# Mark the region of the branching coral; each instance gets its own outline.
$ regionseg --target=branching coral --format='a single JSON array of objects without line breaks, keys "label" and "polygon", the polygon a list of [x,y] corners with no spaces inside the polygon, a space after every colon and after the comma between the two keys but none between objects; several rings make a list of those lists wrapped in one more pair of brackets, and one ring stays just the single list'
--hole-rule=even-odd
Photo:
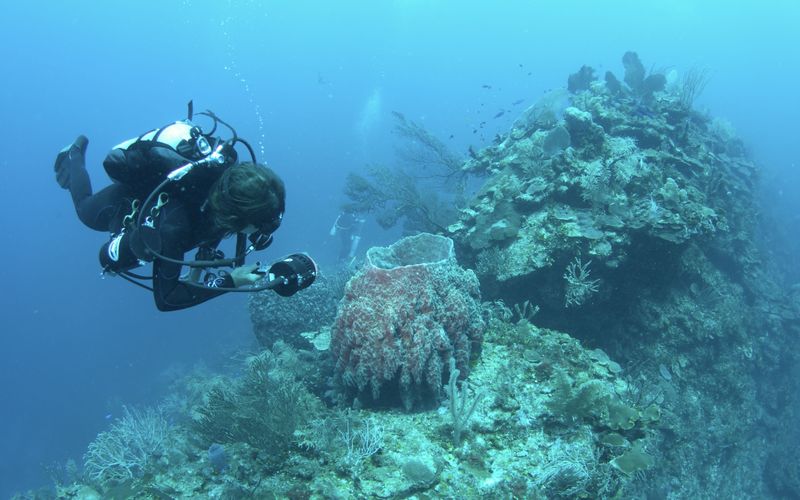
[{"label": "branching coral", "polygon": [[213,387],[206,396],[206,401],[197,411],[194,428],[210,443],[228,443],[243,442],[259,450],[266,451],[270,459],[279,460],[294,440],[294,432],[307,421],[312,412],[314,401],[311,395],[284,364],[282,360],[269,350],[249,359],[246,374],[239,380],[228,380]]},{"label": "branching coral", "polygon": [[366,175],[351,173],[346,179],[345,194],[349,200],[343,209],[353,212],[374,214],[379,224],[385,228],[393,228],[402,218],[406,233],[430,232],[445,233],[447,226],[457,219],[457,207],[462,204],[467,172],[463,167],[463,159],[449,150],[446,145],[420,125],[406,118],[402,113],[393,112],[396,120],[395,132],[405,141],[397,151],[404,166],[392,168],[380,165],[369,166]]},{"label": "branching coral", "polygon": [[418,180],[400,169],[393,169],[383,166],[371,166],[368,172],[368,177],[353,173],[349,174],[346,181],[345,193],[350,200],[344,207],[348,211],[374,214],[378,223],[383,227],[388,229],[396,225],[403,218],[405,233],[429,232],[444,232],[447,226],[456,220],[457,214],[454,208],[444,203],[432,191],[422,191]]},{"label": "branching coral", "polygon": [[575,260],[568,265],[564,274],[564,278],[566,283],[565,298],[565,307],[575,306],[579,306],[585,302],[589,296],[595,293],[599,290],[600,279],[590,279],[590,273],[589,266],[591,262],[582,263],[580,258],[576,256]]},{"label": "branching coral", "polygon": [[156,459],[166,451],[166,441],[169,431],[169,425],[159,410],[154,409],[138,410],[125,408],[123,417],[115,422],[108,431],[101,432],[89,446],[84,458],[84,469],[87,476],[98,483],[120,483],[134,478],[149,470]]},{"label": "branching coral", "polygon": [[401,113],[394,111],[393,114],[396,120],[395,131],[399,136],[408,141],[399,151],[400,157],[406,161],[424,170],[434,170],[431,176],[449,179],[455,176],[463,175],[462,167],[463,159],[451,152],[448,147],[423,127],[407,118]]}]

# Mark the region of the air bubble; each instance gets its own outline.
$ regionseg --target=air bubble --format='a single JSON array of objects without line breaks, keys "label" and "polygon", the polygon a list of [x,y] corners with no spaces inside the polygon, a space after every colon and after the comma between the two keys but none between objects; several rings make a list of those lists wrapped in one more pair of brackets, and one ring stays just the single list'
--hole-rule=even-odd
[{"label": "air bubble", "polygon": [[[258,130],[259,134],[257,146],[259,157],[263,161],[266,152],[265,147],[266,139],[264,129],[264,121],[260,106],[256,101],[248,81],[244,75],[239,70],[235,54],[237,52],[232,38],[225,28],[222,32],[225,43],[225,47],[226,55],[229,60],[229,64],[225,65],[224,69],[233,73],[233,77],[241,84],[248,102],[255,113],[258,126]],[[220,22],[220,26],[224,28],[232,18],[228,17]]]}]

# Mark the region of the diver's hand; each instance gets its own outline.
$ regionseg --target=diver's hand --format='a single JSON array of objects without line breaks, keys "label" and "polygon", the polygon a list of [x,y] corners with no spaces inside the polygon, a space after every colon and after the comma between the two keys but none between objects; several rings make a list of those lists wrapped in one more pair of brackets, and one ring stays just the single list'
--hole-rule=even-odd
[{"label": "diver's hand", "polygon": [[259,266],[258,264],[251,264],[238,267],[232,270],[230,274],[236,288],[237,287],[254,284],[265,276],[256,272]]}]

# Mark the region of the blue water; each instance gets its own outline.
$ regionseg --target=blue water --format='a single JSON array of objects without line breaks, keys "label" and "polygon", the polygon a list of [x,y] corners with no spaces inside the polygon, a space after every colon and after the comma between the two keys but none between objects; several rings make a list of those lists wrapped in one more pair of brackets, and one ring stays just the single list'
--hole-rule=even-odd
[{"label": "blue water", "polygon": [[[709,68],[711,79],[696,105],[730,121],[764,170],[766,210],[778,214],[785,234],[796,235],[800,225],[798,150],[800,99],[800,6],[792,1],[502,1],[221,1],[57,2],[3,2],[0,30],[0,115],[2,122],[0,222],[4,238],[0,247],[3,323],[0,350],[0,496],[48,483],[43,465],[81,457],[87,445],[124,404],[153,403],[166,389],[168,368],[199,362],[220,363],[234,349],[252,345],[245,296],[224,296],[184,312],[157,313],[149,295],[117,279],[100,280],[96,252],[108,236],[86,229],[75,217],[67,194],[54,183],[52,164],[56,152],[81,132],[91,138],[87,164],[96,189],[107,183],[100,161],[114,144],[185,116],[185,103],[193,98],[197,109],[210,108],[237,127],[287,183],[287,216],[274,244],[262,257],[265,261],[293,251],[307,251],[324,262],[332,260],[338,248],[326,235],[341,202],[344,176],[368,163],[394,161],[392,109],[425,126],[459,152],[490,143],[495,133],[506,131],[518,112],[548,90],[566,85],[566,76],[585,64],[622,74],[621,55],[635,49],[648,68]],[[367,244],[383,243],[389,236],[372,228]],[[472,131],[484,119],[488,124],[479,134]],[[784,252],[797,263],[796,247]],[[498,119],[491,118],[502,109],[513,109]],[[526,100],[516,109],[509,103]]]}]

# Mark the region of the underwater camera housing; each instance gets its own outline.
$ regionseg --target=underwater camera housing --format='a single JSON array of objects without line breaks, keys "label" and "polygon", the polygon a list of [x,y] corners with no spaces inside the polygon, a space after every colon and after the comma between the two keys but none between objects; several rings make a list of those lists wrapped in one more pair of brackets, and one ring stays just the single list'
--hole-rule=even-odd
[{"label": "underwater camera housing", "polygon": [[267,269],[260,269],[256,271],[259,274],[265,274],[269,280],[268,288],[273,290],[280,295],[286,297],[292,296],[297,292],[310,286],[315,280],[318,273],[318,267],[314,260],[308,255],[304,253],[292,254],[274,263]]}]

